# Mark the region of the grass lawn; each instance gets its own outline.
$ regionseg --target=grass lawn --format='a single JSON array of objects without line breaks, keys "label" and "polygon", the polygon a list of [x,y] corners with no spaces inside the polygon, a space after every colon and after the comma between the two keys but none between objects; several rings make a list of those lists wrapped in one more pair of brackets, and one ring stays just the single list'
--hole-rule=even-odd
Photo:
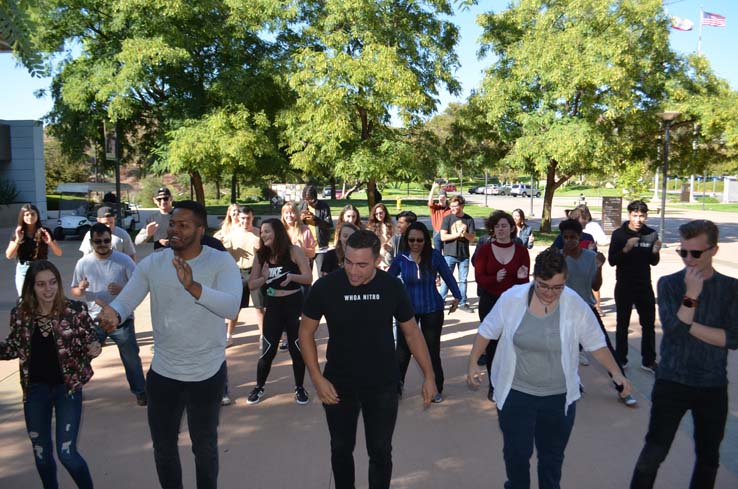
[{"label": "grass lawn", "polygon": [[713,203],[705,203],[703,208],[703,203],[696,203],[694,204],[670,204],[670,207],[688,210],[694,210],[698,211],[705,210],[709,211],[728,212],[738,212],[738,204]]}]

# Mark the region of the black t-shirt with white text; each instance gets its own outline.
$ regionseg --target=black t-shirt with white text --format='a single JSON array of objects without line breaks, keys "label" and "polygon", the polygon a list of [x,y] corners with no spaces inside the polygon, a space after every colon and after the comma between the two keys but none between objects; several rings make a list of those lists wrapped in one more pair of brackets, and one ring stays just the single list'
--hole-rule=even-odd
[{"label": "black t-shirt with white text", "polygon": [[329,332],[324,376],[335,385],[358,390],[375,390],[391,388],[399,383],[399,370],[395,355],[395,347],[393,331],[393,317],[402,323],[414,317],[414,312],[408,295],[400,280],[378,269],[374,278],[367,284],[355,287],[349,283],[345,270],[339,270],[320,279],[313,285],[305,302],[303,313],[316,321],[325,316]]}]

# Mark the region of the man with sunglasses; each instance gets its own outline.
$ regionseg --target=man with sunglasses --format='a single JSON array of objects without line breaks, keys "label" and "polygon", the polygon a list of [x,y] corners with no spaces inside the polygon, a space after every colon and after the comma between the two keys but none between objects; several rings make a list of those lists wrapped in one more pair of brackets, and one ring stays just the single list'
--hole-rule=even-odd
[{"label": "man with sunglasses", "polygon": [[655,343],[655,299],[651,279],[651,267],[659,264],[661,243],[655,230],[645,225],[648,215],[648,207],[642,200],[635,200],[628,205],[628,221],[612,233],[608,256],[608,260],[611,266],[616,267],[616,282],[614,294],[616,306],[616,351],[618,363],[625,368],[628,363],[628,331],[632,310],[635,304],[642,330],[641,347],[641,368],[654,374],[657,369]]},{"label": "man with sunglasses", "polygon": [[738,280],[719,273],[713,267],[713,257],[717,254],[719,233],[717,226],[709,220],[694,220],[680,226],[680,248],[676,250],[685,266],[681,271],[661,278],[658,283],[658,304],[663,333],[661,345],[661,360],[652,393],[652,406],[646,442],[637,462],[630,488],[653,488],[659,466],[667,455],[681,420],[687,410],[692,410],[696,459],[689,488],[709,489],[714,487],[719,464],[719,448],[724,435],[728,409],[727,377],[726,373],[728,349],[738,349]]},{"label": "man with sunglasses", "polygon": [[[112,301],[127,283],[136,268],[135,264],[129,256],[112,248],[112,235],[110,230],[104,223],[97,223],[92,226],[89,234],[92,253],[83,256],[76,264],[71,285],[71,294],[86,301],[90,316],[95,320],[102,309],[95,301],[100,298],[107,303]],[[145,391],[145,380],[135,334],[133,313],[109,334],[98,324],[95,329],[99,341],[103,345],[108,335],[117,346],[131,392],[135,395],[139,406],[144,406],[148,403]]]},{"label": "man with sunglasses", "polygon": [[[130,257],[135,262],[136,258],[135,254],[136,250],[128,232],[123,229],[116,226],[116,220],[114,208],[107,206],[101,206],[97,212],[97,222],[105,225],[111,230],[112,249],[122,252]],[[91,232],[88,231],[83,238],[80,245],[79,251],[86,255],[93,253],[93,248],[91,238]]]},{"label": "man with sunglasses", "polygon": [[167,232],[169,225],[170,215],[172,211],[172,196],[170,190],[166,187],[160,187],[154,196],[153,200],[159,212],[148,217],[146,224],[140,231],[135,239],[135,245],[141,245],[151,240],[154,242],[154,251],[168,246]]}]

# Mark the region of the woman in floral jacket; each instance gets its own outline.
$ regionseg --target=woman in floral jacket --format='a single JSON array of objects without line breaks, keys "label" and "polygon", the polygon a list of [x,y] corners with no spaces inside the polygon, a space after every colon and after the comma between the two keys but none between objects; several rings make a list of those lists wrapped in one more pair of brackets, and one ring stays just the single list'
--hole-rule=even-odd
[{"label": "woman in floral jacket", "polygon": [[36,466],[45,489],[58,488],[51,433],[51,414],[56,412],[56,448],[59,459],[80,488],[92,488],[93,484],[86,462],[77,451],[76,444],[82,408],[82,387],[93,375],[89,360],[99,355],[101,348],[94,331],[94,326],[84,303],[70,300],[64,297],[59,270],[45,259],[31,263],[23,284],[20,303],[11,312],[9,337],[0,344],[0,359],[18,358],[20,362],[20,373],[27,430],[32,443]]}]

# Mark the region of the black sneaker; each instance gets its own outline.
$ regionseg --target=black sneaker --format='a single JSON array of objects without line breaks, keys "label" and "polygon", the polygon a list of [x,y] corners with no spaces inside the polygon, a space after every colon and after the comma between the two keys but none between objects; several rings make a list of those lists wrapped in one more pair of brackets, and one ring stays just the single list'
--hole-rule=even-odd
[{"label": "black sneaker", "polygon": [[147,406],[147,396],[145,392],[137,394],[136,395],[137,406]]},{"label": "black sneaker", "polygon": [[288,350],[288,340],[285,339],[280,341],[279,348],[280,351],[284,351]]},{"label": "black sneaker", "polygon": [[644,364],[641,365],[641,369],[650,373],[655,374],[658,367],[658,363],[654,362],[653,363],[648,365]]},{"label": "black sneaker", "polygon": [[264,395],[264,389],[260,387],[255,387],[251,392],[247,398],[247,404],[255,404],[259,403]]},{"label": "black sneaker", "polygon": [[304,387],[295,387],[295,399],[298,404],[303,405],[308,404],[309,402],[309,397]]}]

